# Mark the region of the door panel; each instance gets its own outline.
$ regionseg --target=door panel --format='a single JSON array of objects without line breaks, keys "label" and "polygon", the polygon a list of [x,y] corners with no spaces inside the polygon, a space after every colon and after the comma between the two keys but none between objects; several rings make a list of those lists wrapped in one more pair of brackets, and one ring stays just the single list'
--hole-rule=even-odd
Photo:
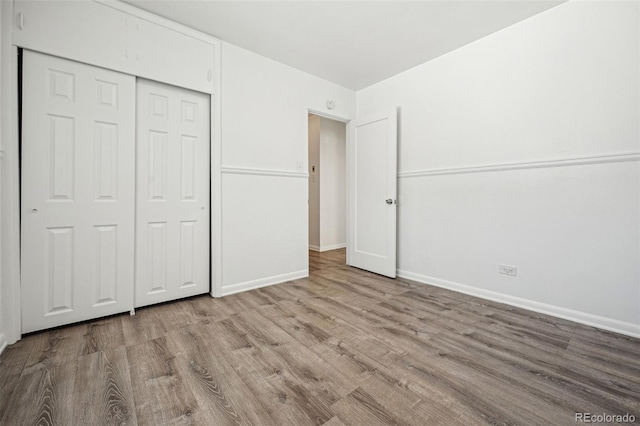
[{"label": "door panel", "polygon": [[349,123],[350,136],[348,149],[349,155],[349,239],[348,264],[363,269],[391,277],[396,277],[396,206],[397,152],[397,119],[395,109],[386,112],[365,117]]},{"label": "door panel", "polygon": [[130,310],[133,306],[134,187],[135,89],[135,77],[24,50],[23,70],[21,243],[22,307],[23,333]]},{"label": "door panel", "polygon": [[137,181],[136,222],[136,286],[135,303],[137,307],[209,292],[209,220],[210,168],[209,164],[210,130],[209,95],[146,80],[139,79],[137,85]]}]

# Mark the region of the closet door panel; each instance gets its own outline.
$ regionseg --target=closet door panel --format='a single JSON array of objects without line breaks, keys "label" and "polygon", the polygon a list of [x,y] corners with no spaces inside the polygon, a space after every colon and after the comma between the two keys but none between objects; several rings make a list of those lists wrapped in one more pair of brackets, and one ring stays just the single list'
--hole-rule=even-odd
[{"label": "closet door panel", "polygon": [[23,333],[131,310],[133,306],[134,183],[135,179],[135,77],[30,51],[24,51],[23,64],[21,233],[22,314]]},{"label": "closet door panel", "polygon": [[204,94],[147,80],[137,79],[137,137],[136,232],[136,276],[135,307],[142,306],[209,292],[209,261],[210,127],[209,96]]}]

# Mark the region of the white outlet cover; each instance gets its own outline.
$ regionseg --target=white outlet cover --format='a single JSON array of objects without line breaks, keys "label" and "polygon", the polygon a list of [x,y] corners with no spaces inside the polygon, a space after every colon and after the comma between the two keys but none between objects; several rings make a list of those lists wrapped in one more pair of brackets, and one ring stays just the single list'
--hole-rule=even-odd
[{"label": "white outlet cover", "polygon": [[502,274],[514,276],[517,276],[517,267],[509,265],[500,264],[499,267],[499,273]]}]

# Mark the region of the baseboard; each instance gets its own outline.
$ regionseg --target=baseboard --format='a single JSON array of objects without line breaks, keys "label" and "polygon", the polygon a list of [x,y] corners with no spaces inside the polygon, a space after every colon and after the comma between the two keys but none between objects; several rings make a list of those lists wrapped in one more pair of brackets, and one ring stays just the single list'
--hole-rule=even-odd
[{"label": "baseboard", "polygon": [[0,356],[6,348],[8,344],[7,338],[6,338],[5,334],[1,333],[0,334]]},{"label": "baseboard", "polygon": [[321,246],[319,251],[321,252],[339,249],[346,248],[346,243],[340,243],[342,244],[337,244],[325,246]]},{"label": "baseboard", "polygon": [[322,252],[334,250],[339,249],[346,248],[346,243],[342,243],[340,244],[336,244],[332,245],[324,246],[309,245],[309,250],[310,250],[318,252]]},{"label": "baseboard", "polygon": [[308,269],[298,271],[254,280],[225,286],[222,287],[222,296],[225,296],[241,292],[277,284],[301,278],[309,277],[309,273]]},{"label": "baseboard", "polygon": [[421,283],[434,286],[509,305],[587,325],[633,337],[640,338],[640,324],[636,324],[613,319],[544,303],[534,301],[466,285],[402,270],[397,270],[397,276]]}]

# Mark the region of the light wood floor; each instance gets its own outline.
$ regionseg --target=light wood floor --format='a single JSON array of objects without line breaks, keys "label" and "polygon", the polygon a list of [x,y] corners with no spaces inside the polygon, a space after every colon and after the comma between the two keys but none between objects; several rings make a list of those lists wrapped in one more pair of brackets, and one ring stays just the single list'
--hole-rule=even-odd
[{"label": "light wood floor", "polygon": [[481,424],[572,425],[575,412],[619,414],[630,413],[640,418],[640,340],[611,333],[401,279],[392,280],[344,266],[344,249],[325,253],[310,253],[310,278],[218,299],[205,296],[138,310],[136,316],[122,315],[31,335],[6,349],[0,360],[0,423],[7,425],[193,424],[204,425],[248,424],[261,425],[477,425]]}]

